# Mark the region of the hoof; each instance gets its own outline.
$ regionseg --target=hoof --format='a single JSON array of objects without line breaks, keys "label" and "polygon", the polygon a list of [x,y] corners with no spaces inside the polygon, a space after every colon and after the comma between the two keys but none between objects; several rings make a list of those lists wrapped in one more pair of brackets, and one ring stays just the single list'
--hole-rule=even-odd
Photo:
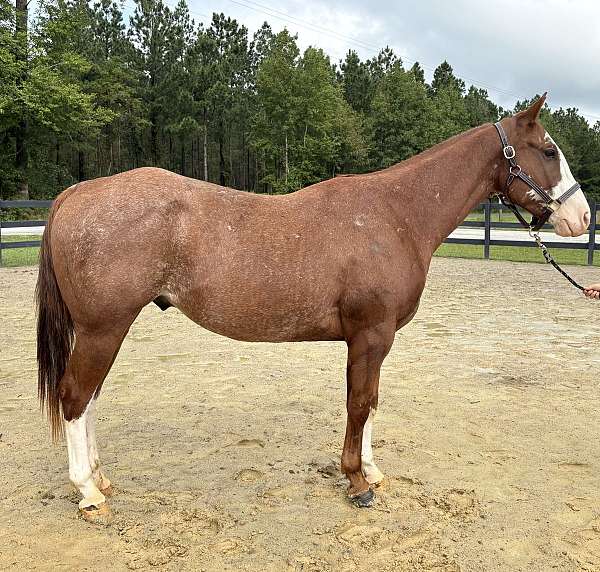
[{"label": "hoof", "polygon": [[350,501],[358,508],[368,508],[374,505],[375,494],[370,488],[368,490],[358,494],[350,497]]},{"label": "hoof", "polygon": [[97,506],[93,505],[84,508],[80,508],[79,511],[83,519],[94,524],[105,526],[109,525],[112,521],[112,512],[106,503],[102,503]]},{"label": "hoof", "polygon": [[106,488],[100,489],[100,492],[106,497],[112,497],[114,494],[114,490],[112,486],[113,485],[108,485]]}]

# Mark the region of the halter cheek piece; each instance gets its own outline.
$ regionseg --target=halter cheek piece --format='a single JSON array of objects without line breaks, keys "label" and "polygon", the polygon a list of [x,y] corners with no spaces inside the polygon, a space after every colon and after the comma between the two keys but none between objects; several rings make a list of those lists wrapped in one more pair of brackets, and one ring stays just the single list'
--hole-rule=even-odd
[{"label": "halter cheek piece", "polygon": [[[561,207],[564,202],[580,189],[580,184],[576,183],[559,197],[555,199],[524,172],[516,160],[515,149],[509,144],[504,129],[498,121],[494,125],[499,135],[503,149],[503,154],[509,163],[509,171],[503,191],[499,194],[499,198],[505,206],[510,209],[522,225],[534,232],[540,230],[552,214]],[[522,181],[539,196],[542,202],[543,212],[541,216],[532,216],[530,224],[526,221],[510,198],[509,193],[510,187],[516,178]]]}]

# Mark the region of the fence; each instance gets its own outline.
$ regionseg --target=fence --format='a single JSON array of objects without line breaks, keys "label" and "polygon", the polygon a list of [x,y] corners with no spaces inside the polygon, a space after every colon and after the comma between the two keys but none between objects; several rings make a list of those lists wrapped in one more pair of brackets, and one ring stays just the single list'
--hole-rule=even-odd
[{"label": "fence", "polygon": [[[484,239],[448,237],[444,243],[454,244],[483,245],[483,258],[490,259],[490,246],[503,246],[536,247],[535,242],[528,240],[491,239],[491,229],[522,229],[521,225],[517,222],[492,221],[492,211],[506,212],[501,204],[486,202],[478,207],[483,210],[484,221],[465,220],[459,228],[472,227],[484,229]],[[587,243],[568,241],[563,242],[555,241],[544,241],[547,246],[553,248],[563,248],[581,250],[587,250],[587,265],[593,265],[595,251],[600,249],[600,244],[596,243],[596,222],[598,207],[595,201],[590,201],[591,217]],[[34,241],[2,242],[2,228],[21,228],[41,226],[45,226],[46,221],[42,220],[28,221],[4,221],[0,219],[0,267],[2,263],[2,251],[6,249],[30,247],[37,247],[42,243],[38,240]],[[49,208],[53,201],[16,201],[0,201],[0,209],[21,208]],[[551,229],[550,225],[545,225],[544,229]]]},{"label": "fence", "polygon": [[[527,239],[523,240],[491,239],[491,229],[515,229],[524,230],[520,222],[493,222],[491,214],[493,210],[506,211],[503,204],[487,202],[478,207],[484,211],[484,221],[464,220],[459,228],[469,227],[484,228],[484,239],[464,238],[446,238],[445,243],[483,245],[483,255],[485,259],[490,259],[490,246],[537,247],[536,243]],[[588,232],[588,242],[560,241],[543,241],[550,248],[563,248],[579,250],[587,250],[587,265],[594,265],[594,252],[600,249],[600,244],[596,243],[597,212],[599,207],[594,199],[589,202],[591,214],[591,220]],[[543,229],[552,230],[551,225],[544,225]]]},{"label": "fence", "polygon": [[[8,249],[30,247],[37,247],[41,245],[41,240],[31,241],[2,242],[2,228],[20,228],[46,226],[46,220],[8,221],[3,221],[0,216],[0,266],[2,266],[2,251]],[[0,200],[0,209],[21,208],[50,208],[52,201],[32,200],[22,200],[4,201]]]}]

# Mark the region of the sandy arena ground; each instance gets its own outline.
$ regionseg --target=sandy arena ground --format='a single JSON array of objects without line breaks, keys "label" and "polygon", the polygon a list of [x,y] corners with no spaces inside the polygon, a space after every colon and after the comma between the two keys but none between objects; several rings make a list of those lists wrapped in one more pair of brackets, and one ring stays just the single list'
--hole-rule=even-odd
[{"label": "sandy arena ground", "polygon": [[[78,497],[68,482],[66,445],[52,446],[37,407],[33,297],[36,269],[0,269],[0,570],[370,571],[600,571],[600,417],[598,327],[599,303],[585,300],[548,266],[436,258],[418,317],[399,333],[383,368],[379,412],[375,429],[375,455],[389,480],[371,510],[354,509],[345,499],[345,481],[338,470],[345,425],[344,343],[256,344],[235,342],[200,329],[172,308],[163,314],[154,305],[146,308],[131,329],[100,398],[98,434],[101,459],[116,488],[113,523],[105,528],[86,523],[77,514]],[[572,270],[582,281],[600,281],[599,270],[578,267]]]}]

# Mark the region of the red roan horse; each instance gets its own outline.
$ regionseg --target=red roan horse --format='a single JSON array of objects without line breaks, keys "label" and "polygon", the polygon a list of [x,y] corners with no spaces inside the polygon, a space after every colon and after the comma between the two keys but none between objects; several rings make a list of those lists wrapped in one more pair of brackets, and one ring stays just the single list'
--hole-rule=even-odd
[{"label": "red roan horse", "polygon": [[[395,333],[415,316],[433,252],[478,203],[504,188],[508,167],[496,128],[488,123],[451,139],[417,156],[379,172],[331,179],[286,196],[264,196],[224,188],[155,168],[145,168],[78,184],[64,191],[54,202],[43,238],[37,291],[38,325],[39,398],[46,407],[55,439],[66,432],[70,479],[81,493],[80,511],[89,520],[105,518],[110,482],[101,470],[95,441],[95,401],[130,326],[144,306],[154,301],[163,309],[171,305],[208,330],[239,340],[275,342],[325,340],[344,340],[347,344],[347,424],[341,466],[349,481],[348,495],[358,507],[372,505],[372,488],[384,478],[373,459],[371,444],[373,421],[377,406],[380,367],[393,342]],[[564,156],[537,120],[544,96],[527,110],[501,122],[523,169],[554,198],[574,183]],[[558,235],[579,236],[589,226],[589,207],[580,189],[549,217]],[[510,188],[510,200],[536,216],[542,211],[542,204],[523,182],[517,181]]]}]

